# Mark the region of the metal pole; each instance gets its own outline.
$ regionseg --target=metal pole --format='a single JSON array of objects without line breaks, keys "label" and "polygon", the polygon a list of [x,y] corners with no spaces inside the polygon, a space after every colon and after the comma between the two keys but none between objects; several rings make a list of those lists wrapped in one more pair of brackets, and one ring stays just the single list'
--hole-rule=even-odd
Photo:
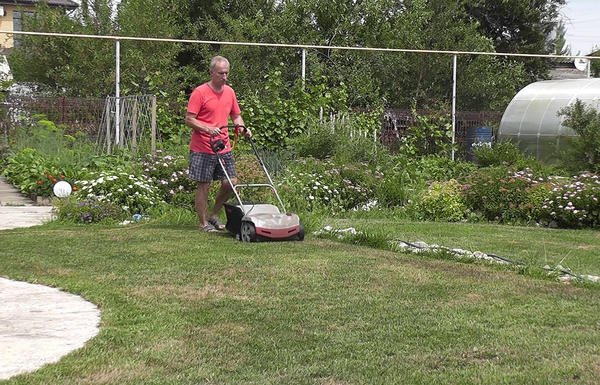
[{"label": "metal pole", "polygon": [[302,77],[303,87],[305,83],[306,73],[306,49],[302,49]]},{"label": "metal pole", "polygon": [[116,57],[115,80],[115,144],[119,146],[120,138],[120,41],[115,39],[115,59]]},{"label": "metal pole", "polygon": [[457,56],[455,53],[453,56],[453,72],[452,95],[452,141],[451,158],[453,162],[455,159],[455,148],[456,137],[455,139],[456,133],[456,99],[457,77]]},{"label": "metal pole", "polygon": [[156,146],[157,126],[156,122],[157,118],[157,102],[156,95],[152,95],[151,110],[151,151],[152,155],[156,155]]}]

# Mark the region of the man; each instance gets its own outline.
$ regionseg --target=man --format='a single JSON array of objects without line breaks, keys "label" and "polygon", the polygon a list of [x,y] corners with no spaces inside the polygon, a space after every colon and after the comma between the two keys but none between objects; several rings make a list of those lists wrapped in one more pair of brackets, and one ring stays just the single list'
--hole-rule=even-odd
[{"label": "man", "polygon": [[[230,65],[227,59],[221,56],[214,56],[209,65],[210,81],[195,88],[189,99],[185,121],[186,125],[192,128],[190,148],[189,175],[191,179],[197,181],[197,189],[195,197],[195,206],[199,221],[199,227],[201,231],[211,232],[221,230],[225,227],[219,220],[217,216],[224,203],[231,195],[232,189],[218,161],[218,155],[214,153],[210,143],[221,139],[226,146],[219,153],[233,184],[237,183],[234,159],[231,153],[231,148],[227,126],[230,117],[235,125],[245,126],[234,90],[226,84],[229,73]],[[207,215],[208,197],[209,191],[212,181],[221,181],[220,191],[218,191],[212,211]],[[249,129],[244,129],[244,135],[251,136]]]}]

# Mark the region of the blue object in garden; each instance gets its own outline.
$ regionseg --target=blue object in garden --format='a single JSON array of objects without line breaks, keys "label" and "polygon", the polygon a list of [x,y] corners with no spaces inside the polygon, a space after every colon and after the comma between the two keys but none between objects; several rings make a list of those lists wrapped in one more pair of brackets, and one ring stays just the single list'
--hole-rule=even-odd
[{"label": "blue object in garden", "polygon": [[472,127],[467,130],[467,135],[465,144],[466,146],[466,159],[470,161],[473,160],[473,147],[481,145],[491,146],[493,141],[493,130],[491,127],[481,126],[479,127]]}]

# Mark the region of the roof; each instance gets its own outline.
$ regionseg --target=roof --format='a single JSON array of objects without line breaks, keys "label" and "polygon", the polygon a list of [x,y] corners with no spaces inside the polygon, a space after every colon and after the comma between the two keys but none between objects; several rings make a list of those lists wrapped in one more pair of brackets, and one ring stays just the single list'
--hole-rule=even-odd
[{"label": "roof", "polygon": [[[63,7],[69,9],[76,9],[79,5],[73,1],[69,0],[45,0],[48,5],[52,7]],[[10,1],[0,1],[0,5],[36,5],[41,2],[38,0],[16,0]]]},{"label": "roof", "polygon": [[571,62],[571,68],[559,67],[553,68],[549,70],[549,76],[551,80],[574,79],[583,79],[588,78],[587,71],[581,71],[575,68]]}]

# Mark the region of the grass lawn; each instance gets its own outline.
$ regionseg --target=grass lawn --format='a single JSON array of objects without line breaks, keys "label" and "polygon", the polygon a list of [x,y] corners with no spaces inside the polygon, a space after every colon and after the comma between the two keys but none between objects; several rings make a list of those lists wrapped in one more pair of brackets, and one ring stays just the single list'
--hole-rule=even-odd
[{"label": "grass lawn", "polygon": [[553,267],[559,264],[579,274],[600,275],[600,230],[564,230],[535,227],[507,226],[485,223],[479,224],[469,223],[417,222],[401,221],[390,219],[362,219],[334,219],[327,222],[335,228],[353,227],[368,233],[383,233],[391,239],[397,239],[410,242],[421,241],[431,244],[495,254],[530,265],[540,267],[547,265]]},{"label": "grass lawn", "polygon": [[[0,276],[54,286],[82,296],[101,307],[101,331],[85,347],[36,372],[14,378],[6,384],[324,384],[598,384],[600,377],[600,286],[577,286],[526,276],[493,266],[463,263],[344,244],[308,236],[304,242],[243,244],[227,236],[200,233],[192,226],[162,226],[150,223],[119,227],[46,225],[41,227],[0,232]],[[537,263],[553,263],[567,255],[565,265],[586,273],[599,273],[598,233],[482,225],[399,224],[364,220],[361,226],[383,229],[396,237],[478,249]],[[336,223],[356,225],[355,219]]]}]

